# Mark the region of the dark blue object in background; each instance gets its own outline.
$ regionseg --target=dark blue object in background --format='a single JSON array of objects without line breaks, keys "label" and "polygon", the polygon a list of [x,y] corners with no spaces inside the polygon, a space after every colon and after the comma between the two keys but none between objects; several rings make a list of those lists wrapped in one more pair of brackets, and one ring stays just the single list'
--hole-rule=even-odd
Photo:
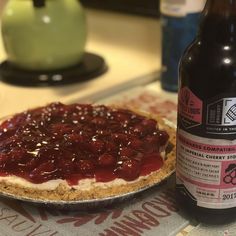
[{"label": "dark blue object in background", "polygon": [[200,17],[200,13],[193,13],[187,15],[183,17],[177,17],[162,15],[161,19],[162,25],[162,66],[161,85],[163,89],[174,92],[178,91],[178,67],[180,59],[184,51],[189,44],[193,41],[196,36],[198,26]]}]

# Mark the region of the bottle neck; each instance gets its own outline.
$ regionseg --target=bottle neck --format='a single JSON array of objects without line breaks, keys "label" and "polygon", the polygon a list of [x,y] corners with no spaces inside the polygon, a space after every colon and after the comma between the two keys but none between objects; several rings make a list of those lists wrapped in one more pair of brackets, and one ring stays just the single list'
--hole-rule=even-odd
[{"label": "bottle neck", "polygon": [[199,35],[202,40],[205,40],[218,43],[232,43],[236,42],[236,0],[208,0],[203,11],[202,18],[199,31]]}]

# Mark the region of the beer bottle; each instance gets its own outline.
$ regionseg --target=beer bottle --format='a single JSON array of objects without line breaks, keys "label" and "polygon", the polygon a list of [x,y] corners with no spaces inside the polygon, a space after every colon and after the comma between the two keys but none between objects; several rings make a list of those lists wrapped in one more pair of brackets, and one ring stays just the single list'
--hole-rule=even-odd
[{"label": "beer bottle", "polygon": [[236,0],[208,0],[203,11],[200,25],[197,36],[193,43],[186,49],[180,63],[179,76],[178,117],[177,144],[177,156],[176,179],[177,194],[178,198],[200,221],[204,221],[210,223],[218,223],[232,219],[236,214]]}]

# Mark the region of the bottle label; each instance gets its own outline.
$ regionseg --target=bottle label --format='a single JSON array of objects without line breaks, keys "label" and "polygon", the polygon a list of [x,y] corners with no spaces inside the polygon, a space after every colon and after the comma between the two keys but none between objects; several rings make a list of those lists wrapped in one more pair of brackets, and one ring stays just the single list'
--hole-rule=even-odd
[{"label": "bottle label", "polygon": [[196,202],[198,206],[207,208],[222,209],[236,207],[236,141],[235,137],[236,127],[236,98],[232,97],[219,97],[211,99],[207,101],[202,101],[186,87],[180,89],[179,98],[178,123],[177,148],[177,169],[176,173],[178,186]]},{"label": "bottle label", "polygon": [[181,116],[181,123],[182,123],[184,127],[189,128],[202,124],[202,110],[203,104],[201,100],[196,96],[186,87],[185,87],[180,91],[179,96],[179,112]]},{"label": "bottle label", "polygon": [[185,16],[188,14],[201,12],[203,10],[206,0],[161,0],[161,2],[160,9],[162,14],[170,16],[181,17]]}]

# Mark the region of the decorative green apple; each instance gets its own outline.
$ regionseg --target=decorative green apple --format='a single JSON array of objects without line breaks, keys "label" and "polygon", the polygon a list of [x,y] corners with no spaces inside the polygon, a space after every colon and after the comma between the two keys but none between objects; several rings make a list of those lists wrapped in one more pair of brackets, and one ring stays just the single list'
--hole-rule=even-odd
[{"label": "decorative green apple", "polygon": [[86,35],[86,30],[85,15],[79,0],[10,0],[6,6],[2,19],[2,33],[4,45],[7,55],[8,61],[21,68],[29,70],[51,70],[65,68],[76,64],[81,61],[85,49]]}]

